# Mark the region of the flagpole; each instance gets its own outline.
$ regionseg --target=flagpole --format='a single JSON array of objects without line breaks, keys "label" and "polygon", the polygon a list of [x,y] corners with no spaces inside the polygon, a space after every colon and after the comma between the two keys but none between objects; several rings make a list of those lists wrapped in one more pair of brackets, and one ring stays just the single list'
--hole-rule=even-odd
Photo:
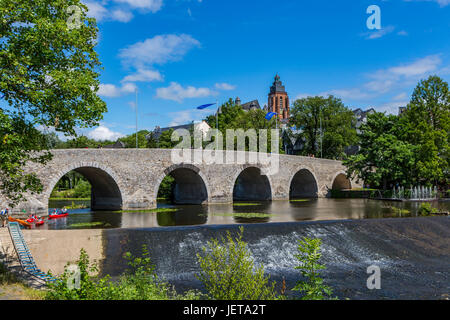
[{"label": "flagpole", "polygon": [[216,114],[216,127],[217,131],[216,142],[216,153],[218,150],[218,146],[219,148],[218,144],[219,136],[218,138],[219,132],[219,124],[218,120],[219,110],[218,100],[216,100],[217,111]]},{"label": "flagpole", "polygon": [[136,149],[138,149],[138,90],[136,87],[136,101],[135,105],[136,113]]}]

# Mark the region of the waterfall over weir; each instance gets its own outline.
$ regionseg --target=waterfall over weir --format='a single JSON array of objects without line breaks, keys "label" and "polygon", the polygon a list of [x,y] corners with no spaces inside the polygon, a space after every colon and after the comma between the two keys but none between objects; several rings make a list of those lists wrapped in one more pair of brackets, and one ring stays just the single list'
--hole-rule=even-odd
[{"label": "waterfall over weir", "polygon": [[[328,268],[322,273],[326,283],[334,288],[334,293],[341,298],[362,299],[441,299],[450,293],[450,220],[446,216],[432,218],[388,219],[376,220],[282,223],[251,225],[244,225],[244,239],[248,244],[256,264],[263,264],[267,273],[280,284],[284,277],[289,290],[301,276],[294,268],[297,264],[294,256],[297,252],[297,240],[305,237],[322,238],[322,261]],[[204,226],[196,227],[157,229],[126,229],[104,230],[104,259],[102,267],[102,273],[116,276],[125,269],[125,260],[121,257],[127,250],[138,256],[144,243],[150,250],[151,258],[156,267],[156,272],[180,290],[195,288],[201,289],[201,285],[194,276],[199,270],[196,257],[208,240],[225,235],[228,230],[234,235],[238,230],[238,226]],[[366,285],[368,276],[367,268],[373,264],[381,268],[381,290],[368,290]]]}]

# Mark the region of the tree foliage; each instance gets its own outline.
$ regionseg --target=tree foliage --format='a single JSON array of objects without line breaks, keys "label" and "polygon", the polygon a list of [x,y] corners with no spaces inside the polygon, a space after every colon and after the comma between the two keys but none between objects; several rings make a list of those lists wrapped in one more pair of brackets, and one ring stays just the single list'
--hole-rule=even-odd
[{"label": "tree foliage", "polygon": [[[236,130],[241,129],[245,131],[252,129],[255,130],[258,141],[260,136],[260,129],[267,129],[267,152],[272,152],[271,147],[272,136],[271,135],[271,129],[276,129],[276,121],[274,117],[271,121],[265,120],[266,113],[260,109],[246,111],[240,106],[235,104],[234,100],[230,99],[220,107],[221,111],[216,119],[216,115],[210,115],[204,120],[213,128],[217,128],[217,121],[219,125],[219,130],[223,136],[223,146],[226,147],[227,143],[227,139],[226,132],[228,129],[232,129]],[[246,142],[246,150],[249,151],[249,142],[247,137]],[[279,153],[283,153],[282,144],[280,143]],[[234,148],[237,149],[237,140],[235,137]],[[266,150],[262,150],[264,153]]]},{"label": "tree foliage", "polygon": [[243,234],[243,229],[241,226],[239,235],[234,239],[228,231],[226,238],[216,239],[209,241],[207,247],[203,247],[203,255],[197,255],[201,270],[197,277],[204,285],[210,297],[215,300],[271,300],[276,298],[275,288],[274,290],[275,283],[269,284],[269,277],[265,276],[263,266],[255,268],[253,260],[245,242],[242,240]]},{"label": "tree foliage", "polygon": [[361,149],[358,154],[350,157],[344,163],[348,168],[348,175],[361,179],[372,186],[386,189],[396,185],[408,187],[416,185],[438,185],[446,188],[450,182],[449,166],[449,146],[448,141],[450,129],[450,94],[448,88],[448,84],[438,77],[430,76],[429,78],[420,82],[414,90],[411,101],[404,112],[400,116],[377,113],[369,116],[366,124],[362,125],[360,135]]},{"label": "tree foliage", "polygon": [[[43,127],[53,127],[56,131],[75,136],[75,128],[96,126],[106,110],[106,105],[95,93],[99,89],[98,72],[100,62],[94,49],[98,32],[95,19],[86,17],[87,7],[78,0],[0,0],[0,187],[3,193],[13,203],[21,199],[24,191],[39,192],[42,186],[34,174],[24,172],[23,167],[26,162],[46,163],[51,157],[50,153],[41,151],[47,150],[48,144],[36,128]],[[71,29],[67,23],[70,16],[67,10],[73,4],[80,8],[80,27]]]},{"label": "tree foliage", "polygon": [[302,155],[311,155],[331,159],[341,159],[345,156],[344,151],[345,147],[356,144],[357,140],[354,115],[352,111],[344,106],[341,100],[332,96],[324,97],[317,96],[299,99],[295,101],[291,113],[290,124],[294,126],[302,131],[297,138],[302,138],[305,142],[305,146],[302,151]]},{"label": "tree foliage", "polygon": [[326,268],[324,265],[320,264],[321,252],[321,239],[313,239],[305,237],[303,239],[298,241],[298,254],[294,256],[298,259],[299,265],[295,269],[299,270],[302,275],[306,280],[302,281],[298,281],[293,290],[302,293],[302,300],[321,300],[330,298],[332,291],[330,287],[325,285],[323,280],[320,276],[320,271]]},{"label": "tree foliage", "polygon": [[[118,141],[122,141],[125,145],[126,148],[136,148],[136,133],[132,134],[122,138],[119,138]],[[140,130],[142,131],[138,131],[138,148],[147,148],[147,144],[148,142],[146,137],[150,132],[147,130]]]}]

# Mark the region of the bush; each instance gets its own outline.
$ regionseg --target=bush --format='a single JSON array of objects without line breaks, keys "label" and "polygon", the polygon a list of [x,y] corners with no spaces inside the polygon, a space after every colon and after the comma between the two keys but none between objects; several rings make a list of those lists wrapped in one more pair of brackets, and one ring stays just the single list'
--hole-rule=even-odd
[{"label": "bush", "polygon": [[263,265],[255,269],[253,260],[245,242],[242,241],[243,233],[243,228],[241,227],[237,238],[233,239],[228,231],[226,238],[216,239],[209,241],[207,247],[203,247],[203,256],[197,255],[201,271],[196,277],[202,282],[208,292],[210,298],[217,300],[270,300],[277,299],[274,287],[276,283],[269,284],[269,277],[264,276],[264,270]]},{"label": "bush", "polygon": [[419,208],[418,213],[421,216],[430,216],[430,215],[438,213],[438,209],[432,207],[430,203],[422,203]]},{"label": "bush", "polygon": [[108,275],[100,279],[89,275],[98,270],[96,265],[89,262],[89,257],[84,249],[81,250],[79,262],[77,262],[80,272],[80,284],[79,288],[71,288],[67,285],[71,275],[67,265],[63,274],[55,284],[50,284],[46,297],[47,300],[164,300],[177,299],[182,300],[187,299],[191,300],[198,299],[202,296],[195,291],[190,291],[182,295],[178,295],[173,288],[166,283],[160,280],[154,271],[154,267],[151,262],[147,248],[143,245],[143,252],[141,257],[133,257],[130,253],[126,253],[125,257],[128,261],[129,269],[121,275],[117,282],[113,282]]},{"label": "bush", "polygon": [[306,281],[298,281],[296,285],[292,290],[297,291],[303,294],[301,300],[318,300],[329,299],[332,293],[332,289],[324,284],[323,280],[320,276],[319,270],[323,270],[327,267],[319,263],[321,256],[321,239],[311,239],[304,236],[303,240],[299,240],[298,249],[299,254],[295,255],[300,265],[294,268],[301,271],[302,276],[306,278]]},{"label": "bush", "polygon": [[81,180],[75,187],[74,189],[73,198],[90,198],[91,196],[91,185],[88,181],[84,180]]}]

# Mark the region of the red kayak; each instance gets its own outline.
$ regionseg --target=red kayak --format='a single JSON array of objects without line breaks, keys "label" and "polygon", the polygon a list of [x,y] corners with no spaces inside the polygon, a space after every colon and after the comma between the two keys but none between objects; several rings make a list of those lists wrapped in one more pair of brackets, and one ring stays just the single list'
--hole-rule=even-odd
[{"label": "red kayak", "polygon": [[67,217],[68,215],[68,213],[60,213],[62,214],[57,214],[49,215],[48,218],[50,220],[60,218]]},{"label": "red kayak", "polygon": [[36,225],[34,226],[39,226],[44,224],[44,220],[42,219],[28,218],[30,219],[25,220],[29,223],[33,223]]}]

